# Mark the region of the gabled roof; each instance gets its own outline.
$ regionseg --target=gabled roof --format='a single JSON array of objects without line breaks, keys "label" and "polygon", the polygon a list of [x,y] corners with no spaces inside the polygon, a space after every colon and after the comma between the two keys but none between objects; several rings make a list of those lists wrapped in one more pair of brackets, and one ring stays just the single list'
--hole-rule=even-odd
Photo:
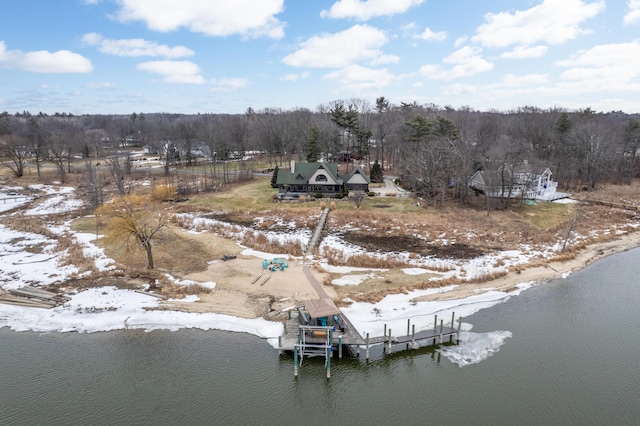
[{"label": "gabled roof", "polygon": [[353,177],[354,175],[358,174],[362,176],[365,180],[367,183],[371,183],[369,178],[362,170],[359,166],[356,166],[350,173],[345,175],[341,175],[341,177],[345,182],[349,182]]},{"label": "gabled roof", "polygon": [[320,169],[322,169],[339,184],[344,183],[338,172],[338,165],[335,163],[317,162],[309,163],[300,163],[296,162],[294,168],[294,173],[291,172],[290,168],[283,167],[278,169],[278,173],[276,183],[278,185],[286,185],[307,184],[312,176]]}]

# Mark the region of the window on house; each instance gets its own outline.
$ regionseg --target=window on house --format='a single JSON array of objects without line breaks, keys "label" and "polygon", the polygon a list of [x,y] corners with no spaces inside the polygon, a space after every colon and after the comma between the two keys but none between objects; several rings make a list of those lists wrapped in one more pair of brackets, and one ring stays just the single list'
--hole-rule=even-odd
[{"label": "window on house", "polygon": [[296,176],[296,180],[302,180],[305,178],[301,175],[303,174],[299,174]]},{"label": "window on house", "polygon": [[328,179],[327,179],[326,175],[320,174],[316,176],[316,182],[327,182]]}]

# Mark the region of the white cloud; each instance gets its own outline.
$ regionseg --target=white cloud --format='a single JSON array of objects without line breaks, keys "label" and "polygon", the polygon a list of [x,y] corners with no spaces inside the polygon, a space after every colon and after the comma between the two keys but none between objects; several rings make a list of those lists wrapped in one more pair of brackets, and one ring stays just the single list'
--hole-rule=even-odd
[{"label": "white cloud", "polygon": [[281,77],[279,81],[287,81],[294,82],[300,79],[306,79],[310,77],[310,72],[304,72],[300,74],[287,74]]},{"label": "white cloud", "polygon": [[144,62],[137,65],[137,69],[163,75],[164,77],[161,81],[168,83],[176,83],[199,84],[204,83],[204,78],[201,76],[199,67],[194,63],[190,61],[154,61]]},{"label": "white cloud", "polygon": [[454,52],[443,60],[444,64],[453,65],[449,68],[433,64],[426,65],[420,68],[419,73],[427,78],[434,79],[450,80],[456,78],[475,75],[493,69],[493,63],[486,60],[481,56],[482,49],[477,47],[466,46]]},{"label": "white cloud", "polygon": [[586,3],[581,0],[545,0],[540,4],[529,9],[512,12],[489,13],[485,15],[485,23],[478,27],[476,34],[471,40],[486,47],[504,47],[521,44],[529,46],[541,42],[552,44],[560,44],[589,32],[579,27],[582,22],[597,15],[605,10],[605,4],[603,0]]},{"label": "white cloud", "polygon": [[640,0],[627,0],[627,6],[628,10],[623,19],[625,24],[632,24],[640,20]]},{"label": "white cloud", "polygon": [[505,52],[500,55],[503,58],[514,59],[535,58],[544,56],[548,50],[548,46],[536,46],[532,47],[528,46],[516,46],[512,51]]},{"label": "white cloud", "polygon": [[211,89],[212,92],[221,92],[226,93],[231,92],[247,87],[249,83],[248,79],[244,78],[224,78],[220,79],[211,81],[216,86]]},{"label": "white cloud", "polygon": [[195,55],[193,51],[183,46],[170,47],[166,45],[160,45],[155,42],[142,39],[105,39],[101,34],[95,33],[87,33],[82,37],[82,41],[86,44],[91,45],[97,45],[99,50],[103,53],[119,56],[129,57],[150,56],[154,57],[159,56],[170,58],[177,58]]},{"label": "white cloud", "polygon": [[0,64],[5,67],[40,73],[88,73],[92,71],[93,67],[90,60],[80,55],[67,50],[61,50],[54,52],[45,51],[43,50],[39,51],[23,52],[19,50],[6,50],[6,44],[0,40]]},{"label": "white cloud", "polygon": [[443,31],[437,32],[432,31],[431,29],[427,27],[422,33],[418,34],[414,34],[414,38],[429,41],[441,41],[445,40],[447,36],[447,32]]},{"label": "white cloud", "polygon": [[192,32],[201,33],[210,36],[219,36],[240,35],[244,37],[261,37],[280,38],[284,36],[283,24],[274,16],[284,11],[284,0],[231,0],[221,1],[199,0],[120,0],[121,9],[117,13],[117,18],[123,22],[142,21],[152,30],[164,32],[175,31],[181,28],[185,28]]},{"label": "white cloud", "polygon": [[590,86],[599,90],[607,89],[612,90],[638,90],[639,85],[637,82],[640,77],[640,70],[636,59],[640,57],[640,41],[635,42],[601,45],[580,52],[576,55],[569,59],[557,62],[558,66],[569,68],[560,76],[561,80],[578,82],[586,88]]},{"label": "white cloud", "polygon": [[506,74],[503,80],[502,86],[517,87],[524,86],[545,84],[548,83],[548,74],[529,74],[518,76],[511,74]]},{"label": "white cloud", "polygon": [[332,80],[343,88],[350,91],[359,92],[370,90],[377,90],[388,86],[397,78],[386,69],[373,69],[357,65],[351,65],[327,74],[322,78]]},{"label": "white cloud", "polygon": [[413,22],[412,22],[405,24],[400,27],[401,30],[406,33],[412,33],[416,31],[418,27],[417,23]]},{"label": "white cloud", "polygon": [[314,36],[301,43],[299,49],[283,58],[284,63],[291,66],[342,68],[360,61],[366,61],[371,64],[391,63],[398,62],[399,58],[393,55],[386,55],[379,49],[389,41],[384,32],[368,25],[356,25],[344,31],[332,34],[323,34],[319,36]]},{"label": "white cloud", "polygon": [[424,0],[339,0],[333,4],[329,10],[323,10],[320,17],[337,18],[353,18],[361,21],[365,21],[375,17],[392,15],[405,13],[409,8],[422,4]]},{"label": "white cloud", "polygon": [[87,84],[86,83],[85,87],[91,89],[111,89],[116,87],[116,84],[111,82],[91,82]]},{"label": "white cloud", "polygon": [[465,35],[456,39],[454,43],[454,47],[457,48],[458,48],[468,42],[469,37]]}]

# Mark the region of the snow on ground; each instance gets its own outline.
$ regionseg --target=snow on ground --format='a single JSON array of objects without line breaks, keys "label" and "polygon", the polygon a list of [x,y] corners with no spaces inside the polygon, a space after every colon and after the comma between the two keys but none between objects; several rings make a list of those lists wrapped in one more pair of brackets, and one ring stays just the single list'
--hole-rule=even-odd
[{"label": "snow on ground", "polygon": [[106,256],[103,249],[93,244],[92,241],[100,237],[99,235],[88,233],[74,233],[75,239],[76,241],[84,246],[83,251],[84,256],[88,258],[93,258],[95,263],[96,268],[100,271],[106,271],[115,269],[115,262]]},{"label": "snow on ground", "polygon": [[348,274],[336,279],[332,280],[332,284],[340,286],[356,286],[368,279],[375,277],[375,274]]},{"label": "snow on ground", "polygon": [[0,213],[20,207],[24,205],[33,201],[33,198],[29,196],[12,196],[0,195]]},{"label": "snow on ground", "polygon": [[[214,329],[247,333],[268,339],[269,343],[277,348],[277,337],[283,333],[283,324],[262,319],[244,319],[218,314],[156,310],[160,301],[154,297],[113,287],[89,288],[69,295],[72,299],[63,305],[50,309],[29,308],[0,304],[0,326],[17,331],[33,330],[39,332],[92,332],[127,329],[143,329],[149,331],[159,329],[177,330],[183,328]],[[436,292],[447,292],[455,287],[413,291],[408,294],[390,295],[377,303],[353,303],[343,310],[360,333],[375,336],[383,334],[385,324],[398,334],[405,334],[408,318],[419,330],[433,328],[434,316],[449,322],[453,311],[458,316],[467,317],[478,311],[502,302],[526,289],[531,284],[522,284],[516,292],[489,291],[458,300],[430,302],[415,302],[416,298]],[[0,288],[9,289],[32,285],[41,286],[64,280],[77,271],[73,266],[60,266],[59,261],[62,254],[55,251],[56,241],[41,235],[14,231],[0,225]],[[403,269],[405,274],[416,275],[429,272],[429,266],[448,266],[452,270],[442,275],[474,277],[487,272],[518,265],[539,254],[525,248],[522,252],[503,252],[466,262],[457,262],[434,259],[423,259],[415,262],[415,267]],[[440,352],[453,362],[461,366],[479,362],[497,351],[511,334],[507,331],[496,331],[489,333],[472,333],[472,324],[464,323],[460,346],[441,348]],[[35,186],[31,189],[38,189],[49,195],[43,202],[29,210],[29,214],[43,215],[77,210],[82,204],[76,197],[72,187]],[[114,262],[106,257],[103,251],[91,242],[97,235],[85,233],[74,233],[65,225],[50,229],[57,234],[73,233],[76,241],[83,245],[85,255],[94,258],[98,269],[107,270],[115,267]],[[335,267],[324,263],[322,267],[329,272],[349,274],[333,283],[337,285],[355,285],[381,269]],[[268,233],[269,238],[298,241],[305,246],[310,236],[308,231],[289,234]],[[346,253],[355,253],[361,250],[331,236],[322,243],[342,249]],[[242,253],[264,259],[288,256],[245,249]],[[193,217],[194,229],[206,229],[216,221]],[[170,277],[176,284],[187,285],[195,283]],[[230,233],[241,233],[247,229],[229,226]],[[197,295],[179,301],[192,302],[197,300]],[[196,283],[212,289],[215,283]]]},{"label": "snow on ground", "polygon": [[55,252],[56,241],[39,234],[11,230],[0,224],[0,255],[1,263],[0,274],[0,287],[7,289],[13,289],[31,285],[48,285],[64,279],[78,270],[72,266],[63,266],[59,265],[60,254]]},{"label": "snow on ground", "polygon": [[159,300],[154,297],[141,294],[131,290],[124,290],[113,287],[89,288],[70,296],[71,300],[63,305],[51,309],[29,308],[0,304],[0,327],[6,326],[16,331],[57,332],[95,332],[128,329],[142,329],[146,331],[161,329],[174,331],[183,328],[215,329],[247,333],[277,341],[277,337],[283,332],[283,324],[259,319],[247,319],[237,318],[226,315],[207,313],[192,313],[158,310],[152,310],[159,305]]},{"label": "snow on ground", "polygon": [[[463,317],[461,338],[460,345],[453,348],[440,348],[441,353],[453,362],[461,366],[479,362],[497,352],[510,333],[502,331],[496,331],[489,333],[471,333],[472,325],[464,322],[464,318],[503,302],[531,287],[533,283],[523,283],[518,286],[518,290],[507,293],[500,291],[490,291],[460,299],[452,300],[421,302],[413,302],[416,298],[427,295],[451,291],[455,286],[413,291],[406,294],[389,295],[377,303],[354,303],[342,310],[362,336],[383,336],[385,328],[392,331],[392,335],[406,335],[408,318],[418,331],[433,329],[442,319],[446,325],[450,326],[452,313],[455,313],[455,323],[453,327],[458,327],[457,319]],[[439,322],[434,325],[436,314]]]},{"label": "snow on ground", "polygon": [[181,286],[199,285],[199,286],[210,289],[215,289],[216,285],[216,283],[210,281],[208,282],[199,282],[191,280],[183,280],[176,278],[171,275],[167,273],[166,272],[165,276],[174,283]]}]

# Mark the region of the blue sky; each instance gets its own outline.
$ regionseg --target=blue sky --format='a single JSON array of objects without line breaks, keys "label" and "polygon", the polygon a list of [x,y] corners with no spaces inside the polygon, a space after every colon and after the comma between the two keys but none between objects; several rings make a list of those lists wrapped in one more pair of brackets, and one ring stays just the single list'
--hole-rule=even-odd
[{"label": "blue sky", "polygon": [[0,111],[90,114],[129,114],[133,112],[240,113],[249,108],[314,108],[337,99],[361,98],[373,102],[382,95],[394,103],[413,102],[502,111],[524,105],[573,109],[590,107],[598,111],[622,110],[631,113],[640,113],[640,0],[160,0],[4,0],[0,28]]}]

